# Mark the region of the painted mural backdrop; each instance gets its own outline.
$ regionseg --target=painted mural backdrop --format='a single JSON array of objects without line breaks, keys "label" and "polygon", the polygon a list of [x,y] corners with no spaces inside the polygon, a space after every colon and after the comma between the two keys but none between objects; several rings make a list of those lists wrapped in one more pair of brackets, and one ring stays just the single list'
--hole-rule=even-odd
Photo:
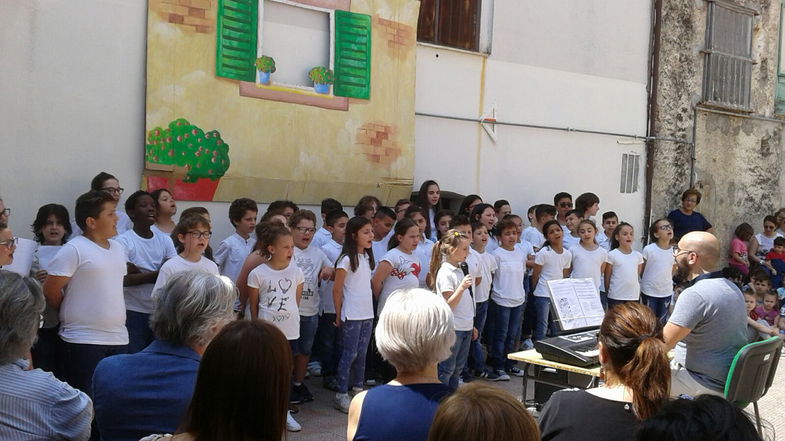
[{"label": "painted mural backdrop", "polygon": [[419,1],[403,0],[149,0],[148,13],[146,134],[143,184],[150,190],[167,186],[180,200],[227,201],[243,196],[263,202],[287,197],[300,203],[317,203],[325,197],[335,197],[350,206],[364,194],[373,194],[388,202],[410,195],[414,161],[414,82],[416,25]]}]

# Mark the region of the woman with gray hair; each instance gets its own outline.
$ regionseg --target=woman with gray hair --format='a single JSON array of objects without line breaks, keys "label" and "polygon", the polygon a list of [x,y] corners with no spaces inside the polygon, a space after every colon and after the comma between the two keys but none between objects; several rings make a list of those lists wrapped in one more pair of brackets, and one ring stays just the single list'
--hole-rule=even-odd
[{"label": "woman with gray hair", "polygon": [[50,373],[37,369],[30,370],[30,365],[26,357],[35,340],[41,321],[45,302],[41,287],[34,279],[6,271],[0,270],[0,393],[4,409],[0,413],[0,439],[7,440],[13,439],[84,440],[89,438],[92,413],[90,400],[87,395],[58,380]]},{"label": "woman with gray hair", "polygon": [[350,406],[347,435],[349,440],[395,440],[425,441],[435,413],[440,401],[453,390],[439,381],[437,367],[438,363],[450,356],[450,349],[454,343],[455,337],[452,311],[445,301],[424,288],[394,291],[387,301],[379,319],[375,334],[376,345],[380,353],[397,371],[397,376],[389,383],[356,395]]},{"label": "woman with gray hair", "polygon": [[158,293],[150,320],[155,339],[148,347],[136,354],[126,354],[109,357],[99,362],[93,377],[94,399],[97,425],[103,439],[135,441],[151,433],[174,433],[185,414],[192,396],[201,357],[212,338],[234,318],[232,307],[236,296],[236,288],[228,278],[201,271],[189,271],[174,275]]}]

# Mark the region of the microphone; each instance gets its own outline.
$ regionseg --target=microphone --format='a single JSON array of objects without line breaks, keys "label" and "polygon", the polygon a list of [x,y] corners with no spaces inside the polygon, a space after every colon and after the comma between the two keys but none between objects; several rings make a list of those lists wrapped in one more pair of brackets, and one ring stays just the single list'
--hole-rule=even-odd
[{"label": "microphone", "polygon": [[[459,264],[459,266],[465,276],[469,275],[469,271],[468,264],[464,261]],[[472,286],[469,287],[469,292],[472,299],[474,298]]]}]

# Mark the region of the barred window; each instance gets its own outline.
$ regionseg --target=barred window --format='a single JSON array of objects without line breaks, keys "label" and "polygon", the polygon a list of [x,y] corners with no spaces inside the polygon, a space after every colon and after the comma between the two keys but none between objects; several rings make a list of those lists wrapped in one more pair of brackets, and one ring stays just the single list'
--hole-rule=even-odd
[{"label": "barred window", "polygon": [[636,153],[623,153],[622,155],[620,189],[620,193],[634,193],[638,191],[638,187],[640,163],[640,155]]},{"label": "barred window", "polygon": [[703,103],[743,111],[753,111],[750,107],[750,97],[751,77],[753,61],[752,56],[752,32],[754,11],[746,8],[713,0],[709,0],[707,21],[703,95]]}]

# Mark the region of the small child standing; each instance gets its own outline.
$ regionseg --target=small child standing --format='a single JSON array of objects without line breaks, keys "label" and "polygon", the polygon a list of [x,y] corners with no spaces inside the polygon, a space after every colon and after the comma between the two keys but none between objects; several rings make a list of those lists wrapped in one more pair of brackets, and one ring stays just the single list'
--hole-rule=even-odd
[{"label": "small child standing", "polygon": [[663,325],[667,322],[670,304],[673,294],[673,284],[672,280],[676,265],[671,242],[673,238],[673,226],[668,218],[662,218],[655,221],[649,229],[651,243],[644,247],[642,254],[645,262],[641,280],[641,297],[642,303],[650,308]]},{"label": "small child standing", "polygon": [[126,199],[125,210],[133,224],[133,228],[119,235],[116,240],[125,246],[128,272],[124,278],[124,291],[126,310],[126,324],[129,334],[129,345],[128,352],[132,354],[141,351],[155,339],[150,326],[150,316],[154,309],[152,294],[159,272],[164,262],[176,256],[174,245],[169,237],[152,229],[156,218],[156,203],[152,195],[144,191],[137,191]]},{"label": "small child standing", "polygon": [[[570,249],[572,256],[572,265],[571,278],[592,278],[599,292],[603,291],[600,287],[608,253],[604,248],[600,247],[595,238],[597,233],[597,229],[593,221],[588,219],[584,219],[579,222],[577,230],[580,238],[580,243]],[[601,297],[601,302],[605,304],[606,300]]]},{"label": "small child standing", "polygon": [[215,275],[220,275],[217,265],[203,255],[209,244],[211,233],[209,221],[200,215],[189,215],[181,217],[173,233],[182,245],[182,250],[179,254],[165,262],[160,269],[152,293],[154,298],[158,291],[163,288],[170,277],[176,273],[193,270],[206,271]]},{"label": "small child standing", "polygon": [[733,238],[730,245],[729,264],[730,265],[740,270],[745,277],[749,276],[748,243],[755,232],[749,223],[742,223],[736,227]]},{"label": "small child standing", "polygon": [[534,340],[540,340],[545,338],[550,323],[550,290],[547,284],[548,280],[557,280],[567,277],[570,272],[572,257],[572,253],[563,247],[563,230],[558,220],[554,219],[544,223],[542,231],[547,240],[535,256],[535,264],[532,276],[532,283],[535,287],[534,292],[536,322],[533,336]]},{"label": "small child standing", "polygon": [[374,262],[372,249],[373,235],[371,221],[367,218],[356,216],[347,223],[345,238],[341,254],[336,265],[335,282],[333,288],[333,297],[336,313],[335,326],[341,328],[342,351],[337,371],[338,389],[334,399],[334,407],[347,414],[351,401],[348,392],[350,385],[354,391],[361,391],[364,384],[366,355],[372,332],[374,314],[371,281]]},{"label": "small child standing", "polygon": [[433,277],[436,281],[435,286],[437,295],[441,295],[453,311],[456,339],[451,349],[451,354],[449,358],[439,363],[438,370],[440,381],[454,390],[458,388],[460,376],[466,364],[471,341],[476,337],[476,330],[473,326],[475,304],[470,289],[472,282],[472,275],[464,275],[460,267],[465,261],[469,254],[469,238],[456,230],[448,230],[436,244],[430,268]]},{"label": "small child standing", "polygon": [[246,197],[233,200],[229,208],[229,219],[235,230],[233,234],[222,241],[213,255],[214,261],[218,266],[221,274],[227,277],[235,283],[245,260],[253,250],[256,240],[254,233],[258,209],[256,202]]},{"label": "small child standing", "polygon": [[632,226],[625,222],[620,222],[616,228],[612,236],[611,250],[608,254],[607,265],[605,271],[605,285],[608,296],[608,308],[627,302],[638,302],[640,298],[640,276],[643,270],[644,260],[642,254],[631,247],[634,241],[634,231]]}]

